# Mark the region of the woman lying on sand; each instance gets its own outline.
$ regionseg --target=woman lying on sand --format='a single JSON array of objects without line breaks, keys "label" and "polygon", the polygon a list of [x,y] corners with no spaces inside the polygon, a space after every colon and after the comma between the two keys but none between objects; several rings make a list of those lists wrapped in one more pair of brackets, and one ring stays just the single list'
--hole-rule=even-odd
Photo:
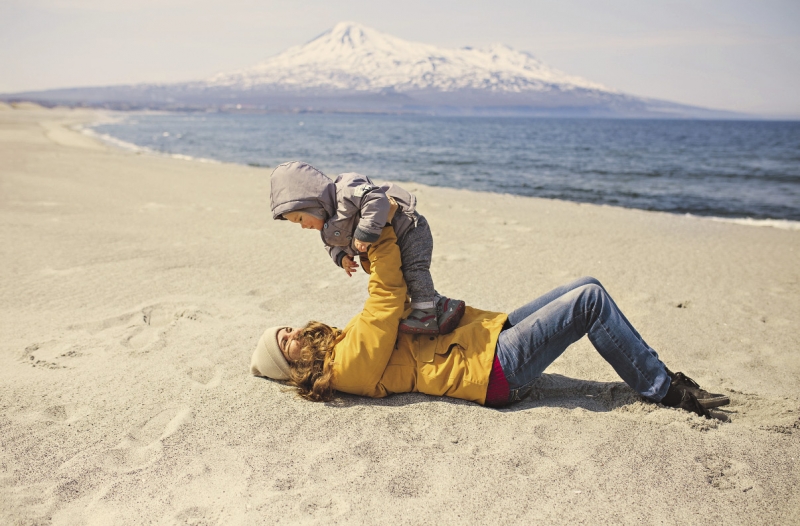
[{"label": "woman lying on sand", "polygon": [[401,258],[393,229],[387,226],[368,254],[370,263],[369,296],[362,311],[341,330],[314,321],[302,328],[276,327],[265,330],[252,357],[251,371],[254,375],[289,381],[303,398],[314,401],[329,401],[337,391],[377,398],[394,393],[416,392],[465,399],[496,408],[518,401],[529,394],[536,379],[570,345],[586,335],[598,351],[629,386],[650,401],[693,412],[707,418],[728,419],[723,413],[711,413],[709,409],[730,403],[727,396],[706,392],[684,374],[671,372],[631,325],[599,282],[592,278],[583,278],[552,291],[507,315],[468,307],[458,327],[450,334],[433,336],[398,333],[398,326],[405,313],[407,292],[401,269]]}]

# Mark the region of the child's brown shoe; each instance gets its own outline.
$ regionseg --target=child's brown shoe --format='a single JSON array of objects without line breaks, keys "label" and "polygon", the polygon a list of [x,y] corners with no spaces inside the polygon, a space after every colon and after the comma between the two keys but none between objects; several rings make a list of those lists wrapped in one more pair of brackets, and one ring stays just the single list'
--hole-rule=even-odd
[{"label": "child's brown shoe", "polygon": [[399,330],[401,333],[416,334],[425,334],[432,335],[439,334],[439,327],[437,319],[437,310],[435,307],[430,309],[414,309],[407,318],[400,321]]},{"label": "child's brown shoe", "polygon": [[461,300],[456,300],[440,296],[437,301],[437,317],[440,334],[447,334],[455,330],[463,317],[465,310],[465,302]]}]

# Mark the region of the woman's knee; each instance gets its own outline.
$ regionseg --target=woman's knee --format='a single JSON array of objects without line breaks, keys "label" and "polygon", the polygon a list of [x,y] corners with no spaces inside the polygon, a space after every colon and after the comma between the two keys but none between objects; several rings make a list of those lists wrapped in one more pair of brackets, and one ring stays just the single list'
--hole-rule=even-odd
[{"label": "woman's knee", "polygon": [[585,312],[596,314],[602,309],[608,297],[607,293],[600,283],[596,279],[591,281],[574,289],[577,294],[576,301]]},{"label": "woman's knee", "polygon": [[591,285],[595,285],[600,287],[604,289],[603,285],[601,284],[599,280],[593,277],[588,276],[577,279],[577,283],[579,283],[579,286]]}]

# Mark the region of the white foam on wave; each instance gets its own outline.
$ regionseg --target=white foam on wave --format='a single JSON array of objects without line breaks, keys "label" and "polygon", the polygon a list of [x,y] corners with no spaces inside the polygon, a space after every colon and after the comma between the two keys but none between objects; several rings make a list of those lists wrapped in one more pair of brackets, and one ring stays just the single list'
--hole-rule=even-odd
[{"label": "white foam on wave", "polygon": [[190,156],[182,154],[170,154],[170,157],[177,159],[184,160],[207,163],[221,164],[221,161],[216,160],[207,158],[197,157]]},{"label": "white foam on wave", "polygon": [[[166,155],[175,159],[207,163],[220,164],[221,162],[214,159],[199,157],[195,157],[182,154],[172,154],[160,152],[147,147],[141,146],[119,139],[108,134],[103,134],[96,132],[93,128],[80,126],[74,129],[86,135],[104,142],[111,145],[128,151],[158,155]],[[97,125],[102,123],[96,122],[92,125]],[[103,124],[111,121],[104,121]]]},{"label": "white foam on wave", "polygon": [[88,127],[80,129],[81,133],[104,142],[111,145],[129,151],[138,152],[157,153],[152,150],[117,138],[110,135],[97,133],[94,129]]},{"label": "white foam on wave", "polygon": [[742,218],[732,218],[710,217],[711,220],[721,222],[731,223],[749,226],[760,227],[770,227],[785,230],[800,230],[800,221],[785,220],[779,219],[764,219]]}]

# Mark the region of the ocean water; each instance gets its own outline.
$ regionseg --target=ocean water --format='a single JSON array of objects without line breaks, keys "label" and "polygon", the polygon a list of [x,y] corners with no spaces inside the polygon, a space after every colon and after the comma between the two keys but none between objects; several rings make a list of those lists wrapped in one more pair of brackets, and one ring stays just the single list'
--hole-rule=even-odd
[{"label": "ocean water", "polygon": [[503,118],[352,114],[260,114],[184,113],[176,114],[131,114],[114,122],[92,126],[93,132],[122,144],[173,155],[269,167],[291,160],[305,160],[330,175],[353,170],[381,180],[415,181],[434,186],[443,186],[715,217],[800,221],[800,122]]}]

